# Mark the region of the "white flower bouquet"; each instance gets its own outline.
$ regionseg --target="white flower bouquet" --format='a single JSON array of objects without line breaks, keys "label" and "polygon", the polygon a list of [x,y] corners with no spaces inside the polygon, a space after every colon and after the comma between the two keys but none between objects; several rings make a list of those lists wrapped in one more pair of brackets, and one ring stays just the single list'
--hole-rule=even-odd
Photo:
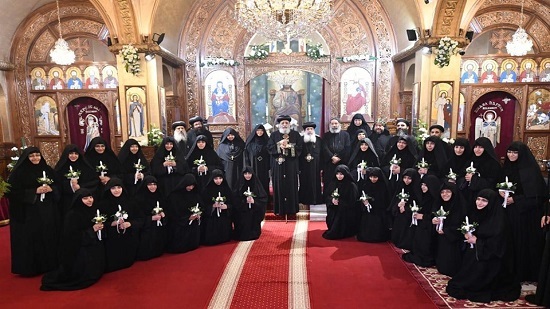
[{"label": "white flower bouquet", "polygon": [[[461,226],[458,230],[462,232],[462,234],[466,235],[467,233],[471,238],[473,231],[474,233],[475,229],[478,225],[478,223],[474,222],[473,221],[471,225],[469,222],[468,216],[465,217],[465,222],[463,222]],[[470,248],[474,248],[474,244],[470,244]],[[464,240],[464,242],[467,242],[467,240]]]},{"label": "white flower bouquet", "polygon": [[434,64],[441,68],[448,66],[450,62],[451,56],[456,54],[458,45],[458,42],[447,37],[443,37],[445,38],[440,39],[439,44],[434,53],[435,55]]},{"label": "white flower bouquet", "polygon": [[440,206],[440,209],[435,212],[433,212],[434,216],[438,218],[439,219],[439,223],[437,224],[436,229],[438,231],[442,231],[443,229],[444,218],[445,220],[447,215],[448,216],[450,212],[444,210],[443,206]]},{"label": "white flower bouquet", "polygon": [[[52,179],[48,178],[45,171],[43,171],[43,176],[38,178],[37,177],[37,182],[43,186],[46,186],[52,184],[54,181]],[[40,200],[42,203],[45,197],[45,193],[41,193],[40,198]]]},{"label": "white flower bouquet", "polygon": [[[98,224],[103,223],[107,221],[107,216],[104,214],[100,214],[100,213],[99,209],[96,209],[96,215],[92,220],[92,221],[94,224]],[[102,240],[101,231],[102,230],[98,230],[97,233],[98,238],[100,241]]]},{"label": "white flower bouquet", "polygon": [[140,64],[140,60],[138,52],[138,49],[131,44],[123,46],[119,53],[123,60],[125,66],[126,72],[130,73],[134,75],[138,75],[141,71]]},{"label": "white flower bouquet", "polygon": [[505,180],[505,182],[498,183],[497,182],[496,187],[499,191],[504,193],[504,200],[502,205],[505,209],[506,208],[507,202],[508,197],[515,192],[516,188],[516,184],[508,181],[508,177],[506,175]]}]

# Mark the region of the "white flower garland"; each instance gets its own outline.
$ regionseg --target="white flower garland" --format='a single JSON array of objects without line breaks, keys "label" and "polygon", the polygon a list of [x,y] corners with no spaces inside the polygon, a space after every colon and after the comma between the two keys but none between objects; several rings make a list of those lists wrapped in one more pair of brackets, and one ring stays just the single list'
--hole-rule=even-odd
[{"label": "white flower garland", "polygon": [[126,71],[127,72],[132,74],[135,75],[139,74],[141,72],[140,65],[140,60],[138,52],[138,49],[131,44],[128,44],[123,46],[119,53],[122,56]]},{"label": "white flower garland", "polygon": [[457,53],[458,42],[447,37],[443,37],[445,38],[440,39],[438,47],[435,51],[436,57],[434,61],[434,64],[441,68],[449,65],[451,56]]},{"label": "white flower garland", "polygon": [[201,67],[206,66],[220,65],[225,66],[238,66],[240,63],[236,61],[231,59],[220,58],[210,57],[205,58],[205,62],[201,62],[200,65]]},{"label": "white flower garland", "polygon": [[345,63],[349,62],[366,61],[372,61],[378,59],[375,57],[370,55],[364,54],[360,54],[362,55],[354,55],[343,57],[337,57],[336,59],[341,61]]},{"label": "white flower garland", "polygon": [[251,50],[248,55],[245,59],[250,60],[259,60],[267,58],[269,54],[268,47],[267,45],[263,44],[259,45],[253,45],[251,46]]}]

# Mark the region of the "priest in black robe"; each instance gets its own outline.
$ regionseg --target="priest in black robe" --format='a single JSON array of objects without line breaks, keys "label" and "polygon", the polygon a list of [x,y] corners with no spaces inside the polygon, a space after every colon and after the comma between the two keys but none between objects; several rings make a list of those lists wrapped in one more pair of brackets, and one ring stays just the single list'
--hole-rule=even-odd
[{"label": "priest in black robe", "polygon": [[245,148],[245,166],[250,166],[253,168],[254,174],[259,180],[268,196],[270,195],[270,187],[269,189],[270,177],[271,159],[267,147],[269,137],[263,125],[261,124],[255,126],[255,127],[247,138]]},{"label": "priest in black robe", "polygon": [[350,152],[351,151],[349,134],[346,132],[341,130],[341,124],[337,118],[333,118],[330,122],[330,128],[328,132],[325,132],[323,139],[323,174],[327,176],[323,179],[325,187],[333,178],[334,172],[337,166],[341,164],[347,164],[349,160]]},{"label": "priest in black robe", "polygon": [[218,146],[217,153],[222,163],[226,178],[225,178],[229,186],[232,190],[236,190],[237,181],[241,174],[243,168],[245,143],[236,130],[232,128],[226,128],[223,133],[220,142]]},{"label": "priest in black robe", "polygon": [[267,200],[267,194],[264,190],[258,178],[254,175],[251,167],[248,166],[244,168],[242,173],[238,180],[237,189],[235,192],[235,205],[233,214],[234,220],[234,239],[242,241],[254,240],[259,238],[261,233],[261,223],[264,219],[266,210]]},{"label": "priest in black robe", "polygon": [[299,178],[300,183],[299,188],[299,202],[306,205],[314,205],[322,203],[321,186],[321,167],[322,141],[320,137],[315,134],[316,123],[311,122],[307,122],[302,125],[304,130],[303,139],[303,148],[299,160],[299,167],[300,171]]},{"label": "priest in black robe", "polygon": [[[29,147],[24,150],[7,180],[10,186],[10,190],[6,195],[9,200],[10,226],[11,256],[11,272],[24,276],[35,276],[54,269],[58,264],[58,244],[60,224],[60,212],[58,208],[59,194],[56,181],[55,172],[47,164],[37,147]],[[55,182],[48,184],[37,179],[44,177]]]},{"label": "priest in black robe", "polygon": [[272,179],[274,195],[274,210],[275,214],[280,215],[296,214],[299,210],[298,178],[299,168],[299,157],[301,154],[303,146],[303,139],[298,132],[290,129],[290,123],[291,117],[287,115],[280,115],[277,119],[279,130],[272,133],[269,139],[267,148],[271,156],[272,164]]},{"label": "priest in black robe", "polygon": [[177,144],[179,150],[183,156],[184,157],[186,156],[189,148],[187,142],[188,138],[186,128],[186,123],[183,121],[177,121],[172,123],[171,127],[173,132],[173,136]]},{"label": "priest in black robe", "polygon": [[384,158],[386,152],[386,148],[389,141],[391,137],[389,132],[386,127],[386,121],[380,118],[374,122],[373,127],[372,133],[368,137],[372,142],[375,147],[376,152],[380,158]]},{"label": "priest in black robe", "polygon": [[502,301],[507,302],[516,300],[520,296],[521,286],[514,273],[513,254],[513,244],[510,233],[508,222],[499,198],[498,194],[492,189],[482,189],[477,195],[473,206],[469,206],[468,219],[470,224],[477,223],[475,231],[463,235],[467,242],[466,251],[459,271],[448,283],[446,290],[449,296],[459,299],[467,299],[471,301],[487,303],[493,301]]},{"label": "priest in black robe", "polygon": [[214,143],[213,138],[211,132],[207,129],[205,125],[204,126],[205,120],[200,116],[196,116],[189,119],[189,123],[190,129],[187,133],[187,143],[186,143],[188,151],[192,148],[195,143],[198,136],[202,135],[206,137],[207,143],[213,147]]},{"label": "priest in black robe", "polygon": [[48,291],[59,290],[63,291],[78,290],[86,288],[92,285],[98,281],[104,273],[105,263],[105,250],[102,236],[100,240],[99,232],[105,228],[103,222],[96,222],[98,208],[93,196],[93,191],[85,188],[81,188],[75,192],[72,206],[65,216],[63,232],[60,242],[61,253],[60,256],[60,265],[54,270],[44,275],[40,289],[44,291]]}]

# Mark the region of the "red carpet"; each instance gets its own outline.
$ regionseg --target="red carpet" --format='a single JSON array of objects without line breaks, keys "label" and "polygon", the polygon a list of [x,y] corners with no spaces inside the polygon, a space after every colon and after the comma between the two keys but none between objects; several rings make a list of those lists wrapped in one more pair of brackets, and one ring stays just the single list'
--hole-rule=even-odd
[{"label": "red carpet", "polygon": [[10,273],[9,227],[1,227],[0,232],[0,296],[0,303],[2,308],[30,308],[39,306],[41,308],[73,308],[77,307],[96,308],[201,308],[207,307],[227,262],[238,242],[211,247],[202,247],[192,252],[181,254],[166,254],[159,258],[143,262],[136,262],[131,268],[104,275],[98,283],[88,289],[69,292],[43,292],[39,290],[41,277],[27,278],[21,278]]},{"label": "red carpet", "polygon": [[255,241],[251,248],[245,263],[232,300],[231,308],[287,308],[288,302],[289,257],[295,223],[293,222],[284,223],[278,222],[266,221],[263,227],[261,237]]},{"label": "red carpet", "polygon": [[307,248],[307,262],[311,307],[315,309],[325,308],[329,309],[338,308],[437,308],[408,271],[404,264],[388,243],[372,244],[359,242],[352,238],[341,240],[324,240],[321,235],[326,228],[325,222],[309,222]]}]

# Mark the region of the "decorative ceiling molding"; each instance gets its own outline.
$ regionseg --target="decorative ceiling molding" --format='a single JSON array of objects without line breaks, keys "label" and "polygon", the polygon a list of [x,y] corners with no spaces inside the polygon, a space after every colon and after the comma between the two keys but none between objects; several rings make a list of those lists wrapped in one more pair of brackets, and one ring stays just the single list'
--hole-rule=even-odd
[{"label": "decorative ceiling molding", "polygon": [[2,60],[0,60],[0,71],[11,71],[15,69],[15,65],[12,63]]},{"label": "decorative ceiling molding", "polygon": [[443,0],[437,2],[436,12],[434,20],[434,24],[432,30],[432,35],[441,37],[448,36],[458,36],[460,31],[460,23],[466,4],[466,0]]}]

